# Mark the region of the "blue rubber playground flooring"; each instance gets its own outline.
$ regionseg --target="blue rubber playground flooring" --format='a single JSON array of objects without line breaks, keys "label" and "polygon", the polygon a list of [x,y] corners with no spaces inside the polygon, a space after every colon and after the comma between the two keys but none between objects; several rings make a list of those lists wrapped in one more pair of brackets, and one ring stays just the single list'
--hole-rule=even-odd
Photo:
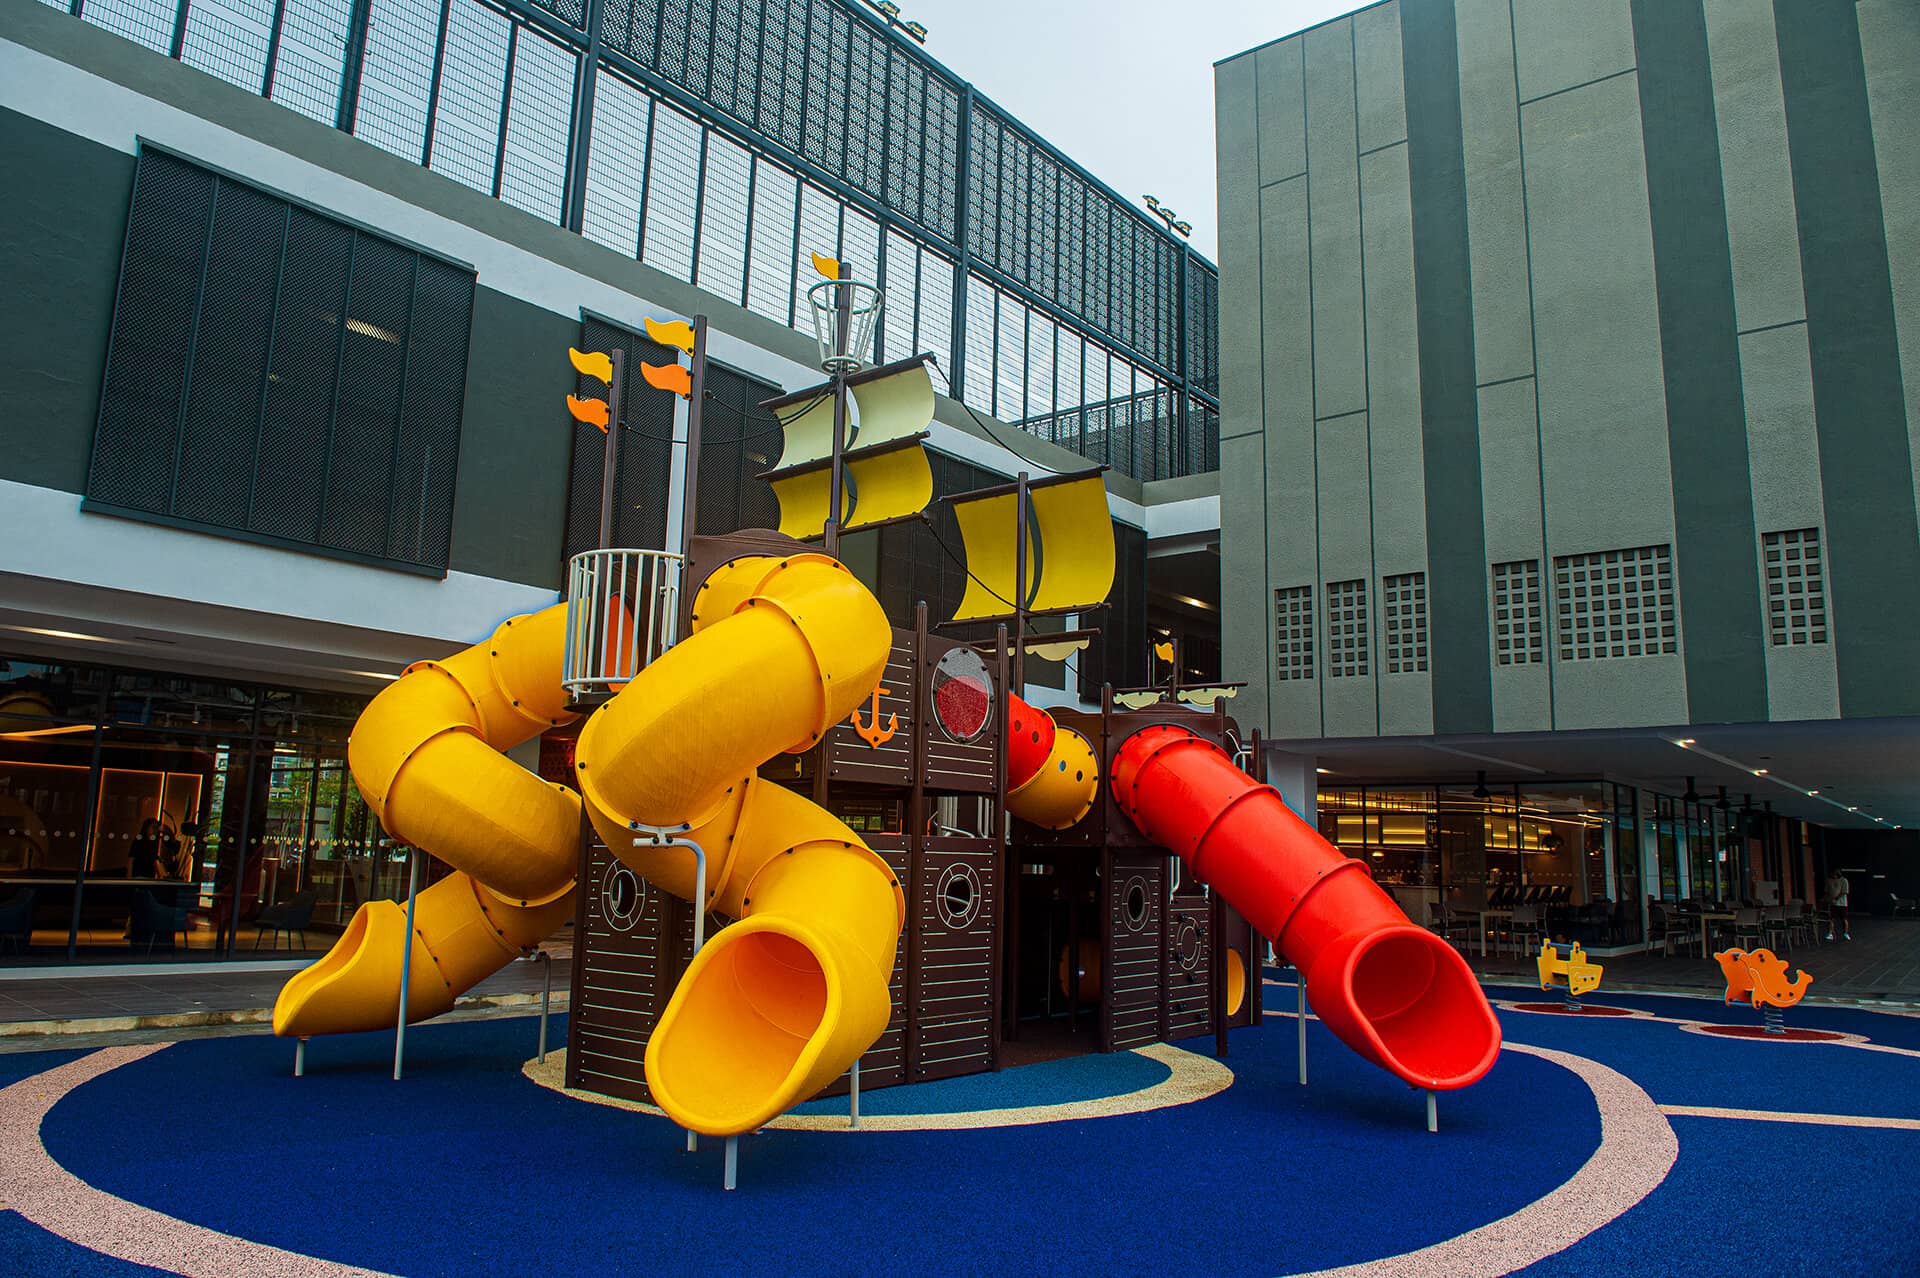
[{"label": "blue rubber playground flooring", "polygon": [[[41,1132],[52,1157],[94,1187],[199,1225],[309,1255],[406,1274],[1292,1273],[1404,1253],[1485,1225],[1555,1192],[1598,1147],[1601,1124],[1588,1087],[1564,1067],[1509,1051],[1480,1085],[1441,1097],[1439,1135],[1425,1132],[1423,1099],[1309,1024],[1311,1086],[1296,1084],[1294,1021],[1275,1016],[1231,1037],[1232,1087],[1201,1102],[1140,1114],[961,1132],[767,1132],[741,1141],[739,1191],[721,1193],[719,1141],[687,1155],[681,1132],[662,1119],[587,1103],[539,1087],[520,1073],[536,1037],[530,1018],[422,1026],[408,1032],[408,1078],[392,1082],[390,1035],[353,1036],[310,1044],[306,1078],[292,1078],[290,1044],[262,1036],[180,1042],[78,1087],[51,1110]],[[1672,1116],[1680,1157],[1664,1184],[1619,1218],[1529,1273],[1755,1275],[1917,1272],[1920,1132]],[[1578,1054],[1627,1074],[1661,1104],[1920,1119],[1920,1058],[1832,1046],[1725,1041],[1627,1017],[1584,1020],[1501,1011],[1509,1040]],[[862,1114],[991,1109],[1123,1094],[1165,1079],[1167,1067],[1139,1056],[1092,1056],[862,1096]],[[0,1252],[26,1274],[154,1273],[96,1255],[0,1211]],[[1920,1020],[1803,1005],[1788,1022],[1920,1049]],[[1625,995],[1590,999],[1690,1020],[1753,1023],[1754,1013],[1704,1000]],[[1,1082],[75,1058],[67,1052],[0,1058]],[[1271,1010],[1291,1009],[1292,991],[1269,988]],[[1539,992],[1514,989],[1492,997],[1538,1000]],[[809,1106],[836,1113],[845,1099]]]}]

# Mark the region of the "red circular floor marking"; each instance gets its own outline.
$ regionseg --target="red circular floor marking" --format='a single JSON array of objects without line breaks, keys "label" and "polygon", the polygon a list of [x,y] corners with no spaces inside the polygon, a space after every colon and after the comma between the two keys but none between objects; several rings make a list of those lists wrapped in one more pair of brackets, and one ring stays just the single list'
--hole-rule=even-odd
[{"label": "red circular floor marking", "polygon": [[1851,1036],[1841,1033],[1811,1029],[1790,1027],[1779,1033],[1769,1033],[1762,1026],[1750,1025],[1703,1025],[1698,1026],[1698,1032],[1713,1036],[1768,1041],[1812,1042],[1833,1042],[1846,1040]]},{"label": "red circular floor marking", "polygon": [[1582,1017],[1631,1017],[1637,1014],[1629,1009],[1599,1005],[1586,1004],[1576,1010],[1563,1003],[1531,1002],[1505,1004],[1510,1010],[1540,1014],[1568,1015]]}]

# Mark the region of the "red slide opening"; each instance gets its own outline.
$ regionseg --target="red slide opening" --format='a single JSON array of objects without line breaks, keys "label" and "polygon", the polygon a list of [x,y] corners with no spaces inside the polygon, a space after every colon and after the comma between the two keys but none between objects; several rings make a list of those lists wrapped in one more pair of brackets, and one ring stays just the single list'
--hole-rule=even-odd
[{"label": "red slide opening", "polygon": [[1177,853],[1306,976],[1309,999],[1325,1025],[1349,1047],[1414,1086],[1444,1090],[1469,1085],[1484,1075],[1498,1055],[1502,1035],[1491,1008],[1466,962],[1442,938],[1413,925],[1359,863],[1344,856],[1283,804],[1277,792],[1240,772],[1217,746],[1176,725],[1156,725],[1129,737],[1116,758],[1112,784],[1115,800],[1146,836]]}]

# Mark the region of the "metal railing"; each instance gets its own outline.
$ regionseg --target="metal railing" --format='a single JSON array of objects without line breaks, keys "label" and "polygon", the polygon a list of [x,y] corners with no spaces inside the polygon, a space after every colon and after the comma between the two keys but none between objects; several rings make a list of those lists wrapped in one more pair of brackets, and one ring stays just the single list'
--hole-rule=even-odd
[{"label": "metal railing", "polygon": [[676,641],[682,556],[657,550],[600,549],[578,553],[569,560],[566,631],[562,683],[574,704],[591,704],[606,700],[620,685],[628,682]]}]

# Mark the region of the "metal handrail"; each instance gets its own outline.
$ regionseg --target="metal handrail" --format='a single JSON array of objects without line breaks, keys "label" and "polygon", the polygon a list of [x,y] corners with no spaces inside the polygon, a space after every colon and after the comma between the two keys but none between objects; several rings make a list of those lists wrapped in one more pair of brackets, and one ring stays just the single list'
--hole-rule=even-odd
[{"label": "metal handrail", "polygon": [[569,560],[566,635],[561,683],[575,703],[602,700],[631,679],[676,642],[682,555],[660,550],[598,549],[576,554]]}]

